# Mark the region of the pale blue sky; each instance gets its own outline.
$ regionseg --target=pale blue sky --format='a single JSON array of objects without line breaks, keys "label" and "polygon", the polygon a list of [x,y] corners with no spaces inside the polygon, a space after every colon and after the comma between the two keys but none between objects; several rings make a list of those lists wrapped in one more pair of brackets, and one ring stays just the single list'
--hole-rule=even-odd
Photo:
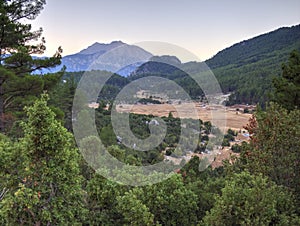
[{"label": "pale blue sky", "polygon": [[221,50],[243,40],[271,31],[280,27],[300,24],[300,0],[210,0],[147,0],[48,0],[47,5],[37,19],[33,21],[34,28],[43,27],[47,45],[47,55],[52,55],[58,46],[62,46],[65,55],[76,53],[95,42],[108,43],[114,40],[120,40],[130,44],[145,41],[156,41],[172,43],[189,50],[203,60],[211,57]]}]

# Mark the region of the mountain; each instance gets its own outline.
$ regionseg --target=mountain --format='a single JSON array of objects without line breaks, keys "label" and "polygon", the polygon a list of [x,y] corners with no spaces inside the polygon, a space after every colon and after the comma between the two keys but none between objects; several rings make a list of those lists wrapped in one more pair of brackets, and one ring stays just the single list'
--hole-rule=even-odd
[{"label": "mountain", "polygon": [[87,71],[94,70],[104,70],[112,72],[117,72],[122,70],[129,65],[137,65],[132,67],[132,69],[128,69],[123,72],[124,77],[125,76],[132,72],[137,67],[151,58],[152,54],[148,52],[137,46],[131,45],[126,44],[120,41],[115,41],[108,44],[102,44],[97,42],[85,49],[75,54],[66,56],[62,58],[62,62],[61,66],[54,69],[55,72],[61,69],[64,64],[67,72]]},{"label": "mountain", "polygon": [[[140,78],[141,77],[149,75],[159,75],[163,76],[168,77],[169,74],[174,75],[174,72],[180,68],[182,64],[180,60],[177,57],[173,56],[164,55],[162,56],[154,56],[149,59],[149,61],[142,64],[133,71],[130,75],[130,79]],[[171,77],[171,79],[175,79],[173,78]]]}]

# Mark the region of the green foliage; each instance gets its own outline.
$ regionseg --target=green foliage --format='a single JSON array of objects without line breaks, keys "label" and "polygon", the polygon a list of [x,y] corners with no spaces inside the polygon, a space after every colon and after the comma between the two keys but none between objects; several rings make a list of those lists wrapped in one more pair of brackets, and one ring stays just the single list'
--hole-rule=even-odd
[{"label": "green foliage", "polygon": [[240,225],[294,225],[298,224],[300,219],[295,214],[295,205],[293,202],[292,196],[284,188],[277,185],[261,175],[254,176],[246,171],[239,174],[235,174],[231,179],[227,180],[225,186],[222,190],[222,195],[216,197],[216,202],[212,208],[203,219],[203,225],[215,226]]},{"label": "green foliage", "polygon": [[[162,117],[167,127],[166,137],[159,146],[146,152],[140,152],[124,145],[114,132],[111,123],[111,102],[122,88],[131,81],[143,76],[156,75],[170,79],[179,84],[194,99],[203,99],[203,93],[194,80],[181,70],[173,66],[157,62],[149,62],[141,66],[129,79],[113,74],[103,88],[98,97],[100,104],[95,113],[96,127],[107,150],[112,156],[125,163],[122,169],[107,169],[102,166],[110,159],[102,158],[105,150],[99,150],[100,142],[98,137],[91,136],[90,126],[94,123],[93,118],[94,111],[82,107],[92,99],[81,93],[78,106],[72,107],[74,95],[79,81],[85,72],[78,72],[41,75],[30,75],[31,71],[54,66],[60,63],[61,48],[52,58],[45,59],[31,58],[30,53],[42,53],[45,49],[43,38],[38,45],[30,45],[28,41],[40,38],[41,30],[33,32],[30,25],[22,23],[24,18],[34,19],[42,9],[45,2],[36,0],[24,1],[0,1],[0,27],[3,33],[0,42],[0,101],[1,129],[11,127],[16,119],[24,117],[23,106],[36,102],[33,106],[26,109],[28,119],[22,122],[24,134],[19,140],[12,140],[0,133],[0,225],[188,225],[195,225],[200,223],[204,225],[300,225],[299,214],[296,215],[300,202],[299,128],[299,108],[299,55],[296,51],[291,54],[289,62],[284,65],[282,77],[274,79],[275,94],[276,100],[288,110],[272,103],[265,111],[256,113],[256,120],[251,120],[248,126],[252,141],[232,148],[234,152],[240,152],[240,158],[233,159],[232,163],[228,160],[224,167],[213,169],[207,166],[210,162],[208,158],[200,159],[196,156],[168,179],[150,186],[138,187],[131,187],[118,184],[97,174],[108,170],[115,179],[129,179],[132,183],[147,182],[142,169],[134,173],[128,165],[140,166],[154,164],[164,160],[163,152],[173,156],[182,156],[189,150],[179,147],[175,151],[180,137],[186,144],[187,149],[193,144],[184,128],[191,128],[200,138],[196,141],[197,151],[212,150],[213,146],[207,146],[210,132],[215,135],[221,132],[210,123],[199,120],[200,128],[195,126],[195,120],[174,118],[171,112],[168,117]],[[213,69],[225,92],[234,92],[228,103],[254,103],[265,100],[272,80],[270,76],[280,74],[279,64],[287,59],[287,53],[294,49],[299,49],[299,25],[289,29],[285,29],[241,43],[218,54],[207,62]],[[154,116],[129,114],[130,128],[135,136],[141,139],[145,139],[150,136],[150,123]],[[84,122],[79,128],[82,132],[80,140],[81,151],[89,165],[82,158],[75,147],[73,137],[67,130],[72,130],[72,108],[75,113],[77,118]],[[181,66],[188,71],[199,71],[200,63],[191,62],[184,65],[174,58],[175,66]],[[223,143],[227,145],[236,137],[237,133],[229,128]],[[111,73],[100,71],[93,71],[86,74],[108,77]],[[45,95],[38,101],[37,96],[44,90],[50,90],[51,100]],[[166,175],[154,173],[148,182],[152,182]],[[91,91],[97,90],[99,84],[93,83],[87,85]],[[159,103],[153,99],[142,99],[142,103]],[[66,129],[56,119],[64,120]],[[16,134],[22,134],[15,125]],[[47,102],[55,107],[48,107]],[[62,81],[57,84],[62,75]]]},{"label": "green foliage", "polygon": [[259,60],[264,58],[268,54],[273,53],[277,51],[284,51],[291,46],[299,46],[299,37],[300,25],[295,25],[297,26],[281,28],[271,32],[253,38],[248,40],[243,41],[232,46],[219,52],[216,56],[206,61],[211,68],[215,68],[234,64],[243,65],[255,62]]},{"label": "green foliage", "polygon": [[[271,92],[273,76],[280,76],[280,64],[284,63],[288,58],[289,53],[294,49],[300,50],[300,25],[289,28],[282,28],[277,30],[234,45],[226,49],[221,51],[212,58],[205,62],[209,66],[221,85],[223,92],[228,93],[232,93],[227,104],[230,105],[239,103],[250,104],[255,104],[259,103],[263,105],[269,98],[268,95]],[[147,76],[158,76],[166,78],[176,82],[180,86],[194,99],[203,99],[203,91],[187,73],[187,72],[196,76],[203,76],[203,63],[189,62],[181,65],[180,60],[174,64],[174,62],[165,62],[163,59],[162,62],[155,62],[151,61],[144,64],[137,69],[129,78],[130,81]]]},{"label": "green foliage", "polygon": [[145,104],[161,104],[161,102],[157,100],[149,98],[143,98],[139,100],[138,103]]},{"label": "green foliage", "polygon": [[88,181],[88,184],[86,189],[87,193],[87,200],[89,212],[88,219],[88,224],[93,225],[120,225],[123,220],[123,216],[118,209],[118,203],[116,198],[123,195],[128,190],[125,186],[119,185],[104,178],[96,174],[95,173],[91,180]]},{"label": "green foliage", "polygon": [[122,196],[117,197],[118,204],[117,206],[118,210],[124,217],[124,225],[137,225],[135,226],[142,225],[149,226],[154,224],[154,216],[149,210],[146,205],[144,205],[138,197],[131,191],[127,192]]},{"label": "green foliage", "polygon": [[[6,132],[14,121],[24,116],[22,113],[23,107],[28,104],[31,104],[42,91],[50,89],[60,78],[60,74],[43,76],[30,75],[31,72],[44,68],[54,67],[60,63],[62,50],[60,47],[53,57],[40,59],[31,57],[31,54],[42,54],[45,49],[45,42],[44,38],[40,39],[42,33],[42,29],[33,32],[31,25],[22,23],[28,19],[35,19],[43,8],[45,0],[31,0],[27,1],[15,0],[11,1],[0,1],[0,27],[1,31],[0,48],[0,132]],[[39,44],[32,44],[33,41],[39,41]],[[8,115],[10,120],[7,121]]]},{"label": "green foliage", "polygon": [[[63,75],[62,81],[58,82],[49,93],[50,101],[49,99],[49,104],[59,109],[63,112],[64,125],[70,132],[72,128],[72,113],[73,101],[77,84],[74,77],[69,77],[71,78],[65,79]],[[78,103],[83,105],[84,100],[82,100],[82,103]]]},{"label": "green foliage", "polygon": [[237,132],[236,132],[233,130],[232,129],[228,129],[227,134],[233,136],[231,137],[237,136]]},{"label": "green foliage", "polygon": [[231,150],[235,153],[240,153],[242,148],[241,147],[239,144],[234,144],[231,148]]},{"label": "green foliage", "polygon": [[[72,137],[62,125],[55,120],[54,114],[47,105],[47,96],[43,95],[32,107],[27,108],[28,121],[24,125],[25,136],[18,145],[20,157],[23,163],[16,167],[16,171],[8,166],[6,173],[12,173],[12,179],[19,178],[19,184],[15,187],[11,187],[10,192],[2,201],[0,212],[1,216],[5,219],[7,224],[63,224],[70,223],[75,224],[80,222],[84,218],[85,214],[83,199],[83,191],[81,187],[82,178],[79,173],[79,162],[80,158],[77,151],[73,146]],[[11,155],[15,155],[14,151],[12,151]]]},{"label": "green foliage", "polygon": [[223,138],[222,145],[223,147],[228,146],[228,147],[230,146],[230,142],[234,141],[235,140],[235,136],[237,136],[237,132],[233,131],[232,129],[228,129],[227,134],[224,135],[224,140]]},{"label": "green foliage", "polygon": [[[175,82],[186,91],[186,92],[190,97],[194,99],[198,99],[203,95],[203,91],[201,89],[197,84],[185,71],[181,70],[185,65],[180,63],[180,61],[179,60],[179,65],[175,65],[161,62],[149,61],[142,65],[130,76],[127,78],[131,81],[148,76],[156,76],[164,78],[169,79]],[[169,90],[167,89],[163,91],[167,94],[170,92],[170,96],[174,95],[171,93],[175,90]]]},{"label": "green foliage", "polygon": [[154,222],[158,222],[163,225],[194,225],[197,221],[197,197],[195,193],[185,187],[181,175],[175,175],[170,178],[160,183],[145,187],[141,189],[137,188],[132,190],[136,195],[148,208],[150,212],[154,214]]},{"label": "green foliage", "polygon": [[228,139],[224,138],[222,142],[222,147],[226,147],[225,146],[229,147],[230,145],[230,141]]},{"label": "green foliage", "polygon": [[252,135],[252,140],[247,150],[243,152],[241,161],[245,161],[249,171],[255,173],[261,173],[271,178],[276,183],[293,189],[297,198],[299,204],[300,196],[300,164],[299,160],[300,152],[300,143],[299,139],[300,135],[300,110],[294,110],[289,112],[285,109],[276,104],[270,104],[270,105],[265,112],[258,112],[255,114],[256,120],[249,124],[247,129]]},{"label": "green foliage", "polygon": [[245,113],[250,113],[249,109],[247,108],[245,108],[243,112],[243,113],[247,114]]},{"label": "green foliage", "polygon": [[279,76],[281,71],[280,65],[286,61],[290,52],[295,49],[300,50],[300,38],[299,34],[300,25],[289,28],[282,28],[273,32],[259,36],[254,38],[237,44],[220,52],[215,56],[207,61],[206,62],[212,69],[222,88],[223,92],[233,92],[227,104],[230,105],[238,103],[245,103],[254,104],[258,103],[263,104],[269,99],[269,94],[272,89],[272,80],[274,76]]},{"label": "green foliage", "polygon": [[289,110],[292,110],[296,108],[300,109],[300,55],[299,51],[294,50],[290,55],[290,56],[289,60],[287,64],[283,64],[282,69],[282,76],[274,79],[273,81],[273,85],[275,89],[274,92],[274,101],[275,101],[284,107]]}]

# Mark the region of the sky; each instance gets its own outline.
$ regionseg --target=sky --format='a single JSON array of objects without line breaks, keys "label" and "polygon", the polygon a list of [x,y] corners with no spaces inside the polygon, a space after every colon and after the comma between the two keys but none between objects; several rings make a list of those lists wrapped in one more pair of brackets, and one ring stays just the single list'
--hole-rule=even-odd
[{"label": "sky", "polygon": [[164,42],[179,46],[194,54],[201,60],[205,60],[213,56],[219,51],[236,43],[282,27],[300,24],[300,0],[150,0],[57,0],[48,0],[41,14],[34,20],[30,22],[35,30],[41,26],[44,30],[43,35],[46,39],[47,50],[44,55],[50,56],[54,54],[58,46],[62,46],[64,55],[74,54],[96,42],[107,43],[117,40],[130,44],[147,41]]}]

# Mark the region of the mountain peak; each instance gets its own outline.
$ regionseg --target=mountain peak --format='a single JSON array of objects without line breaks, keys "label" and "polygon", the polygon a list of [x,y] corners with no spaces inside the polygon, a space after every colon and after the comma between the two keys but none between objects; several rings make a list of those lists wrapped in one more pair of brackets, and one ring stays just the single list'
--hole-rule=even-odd
[{"label": "mountain peak", "polygon": [[116,44],[122,44],[123,45],[127,43],[125,43],[120,40],[118,41],[113,41],[109,44],[111,45]]},{"label": "mountain peak", "polygon": [[79,52],[78,54],[88,55],[98,53],[103,53],[111,50],[117,47],[124,45],[126,45],[126,43],[124,43],[121,41],[113,41],[109,44],[107,44],[96,42],[87,48]]}]

